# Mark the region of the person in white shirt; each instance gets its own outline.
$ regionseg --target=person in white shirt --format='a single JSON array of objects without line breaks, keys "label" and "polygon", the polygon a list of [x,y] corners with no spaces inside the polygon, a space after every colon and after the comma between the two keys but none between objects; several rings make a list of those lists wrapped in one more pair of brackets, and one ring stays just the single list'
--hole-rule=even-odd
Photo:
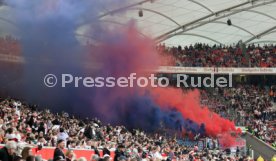
[{"label": "person in white shirt", "polygon": [[66,142],[69,136],[67,133],[68,132],[64,132],[66,131],[62,128],[60,128],[60,132],[57,136],[57,140],[64,140],[65,141],[65,145],[66,147]]},{"label": "person in white shirt", "polygon": [[20,132],[19,132],[15,129],[14,128],[14,132],[15,140],[16,138],[19,143],[21,140],[21,136]]},{"label": "person in white shirt", "polygon": [[159,146],[155,147],[154,146],[153,153],[153,158],[162,160],[163,157],[162,156],[160,152],[160,150],[161,150]]},{"label": "person in white shirt", "polygon": [[9,128],[8,130],[7,128],[7,132],[5,136],[6,139],[11,140],[16,138],[16,136],[14,132],[14,129],[13,128]]},{"label": "person in white shirt", "polygon": [[69,137],[67,133],[65,132],[63,128],[60,128],[60,132],[57,137],[58,140],[67,140],[68,136]]}]

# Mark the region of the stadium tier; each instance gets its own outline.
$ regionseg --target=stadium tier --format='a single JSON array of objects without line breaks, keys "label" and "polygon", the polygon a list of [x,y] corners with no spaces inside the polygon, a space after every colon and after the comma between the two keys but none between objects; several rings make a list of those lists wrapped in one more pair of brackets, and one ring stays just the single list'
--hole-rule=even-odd
[{"label": "stadium tier", "polygon": [[276,0],[204,0],[84,0],[80,1],[66,0],[0,0],[0,161],[256,161],[276,161],[276,4]]}]

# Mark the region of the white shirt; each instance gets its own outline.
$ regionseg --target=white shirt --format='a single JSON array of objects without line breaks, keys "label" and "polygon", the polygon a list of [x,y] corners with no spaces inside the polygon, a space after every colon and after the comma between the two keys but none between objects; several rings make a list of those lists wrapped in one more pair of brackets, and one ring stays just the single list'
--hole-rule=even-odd
[{"label": "white shirt", "polygon": [[16,138],[16,135],[12,133],[13,134],[9,134],[7,133],[5,137],[8,139],[12,139]]},{"label": "white shirt", "polygon": [[158,159],[162,160],[163,157],[162,156],[159,152],[155,152],[153,155],[153,157]]},{"label": "white shirt", "polygon": [[18,132],[18,134],[15,134],[15,138],[20,142],[21,140],[21,136]]},{"label": "white shirt", "polygon": [[66,141],[68,137],[69,137],[67,133],[63,132],[61,133],[59,133],[57,137],[57,140],[62,140]]}]

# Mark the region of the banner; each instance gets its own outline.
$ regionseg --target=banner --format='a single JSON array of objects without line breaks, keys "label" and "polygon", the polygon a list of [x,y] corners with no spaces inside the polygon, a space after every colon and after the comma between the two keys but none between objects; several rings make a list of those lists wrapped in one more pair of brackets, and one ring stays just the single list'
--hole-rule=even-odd
[{"label": "banner", "polygon": [[251,75],[256,74],[256,75],[260,74],[262,75],[266,74],[271,75],[276,75],[276,68],[234,68],[228,67],[230,68],[218,67],[185,67],[167,66],[160,66],[157,70],[158,73],[170,73],[175,74],[179,73],[186,74],[230,74],[228,73],[237,74],[242,74]]}]

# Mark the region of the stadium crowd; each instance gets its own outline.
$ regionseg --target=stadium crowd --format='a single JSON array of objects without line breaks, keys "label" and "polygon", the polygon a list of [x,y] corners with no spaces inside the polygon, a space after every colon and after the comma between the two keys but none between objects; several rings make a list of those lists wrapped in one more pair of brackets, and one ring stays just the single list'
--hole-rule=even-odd
[{"label": "stadium crowd", "polygon": [[190,67],[275,67],[276,63],[276,46],[272,45],[258,46],[253,45],[249,45],[245,50],[245,55],[241,54],[243,53],[241,48],[239,45],[233,46],[227,46],[229,47],[218,45],[210,46],[206,44],[198,43],[197,44],[183,47],[180,46],[176,47],[168,47],[164,44],[157,46],[157,49],[160,54],[164,56],[166,61],[162,63],[168,65]]},{"label": "stadium crowd", "polygon": [[276,92],[276,90],[272,89],[267,89],[251,85],[241,85],[235,88],[216,88],[216,90],[208,93],[204,91],[202,94],[202,104],[206,105],[222,116],[234,121],[237,126],[244,126],[248,128],[247,130],[254,135],[265,142],[276,148],[276,124],[275,120],[276,116],[276,110],[273,106],[273,102],[275,101],[275,95],[271,94]]},{"label": "stadium crowd", "polygon": [[6,55],[10,55],[17,56],[21,54],[21,46],[18,40],[19,39],[16,39],[11,36],[8,36],[4,37],[0,37],[0,54]]},{"label": "stadium crowd", "polygon": [[[89,120],[87,119],[83,120],[70,116],[66,113],[59,114],[52,114],[49,110],[39,111],[32,106],[10,99],[3,99],[0,104],[0,143],[7,145],[0,150],[0,160],[4,161],[19,160],[23,160],[32,161],[41,159],[41,158],[33,156],[29,146],[42,147],[46,146],[57,147],[53,156],[53,161],[62,160],[76,160],[73,150],[67,150],[65,155],[60,149],[66,147],[70,149],[93,149],[96,153],[91,157],[91,161],[98,160],[102,160],[107,161],[113,159],[116,161],[150,161],[173,160],[221,160],[250,160],[249,156],[238,154],[235,156],[227,156],[224,151],[209,151],[207,148],[200,152],[196,146],[184,146],[178,143],[174,137],[167,138],[160,134],[150,134],[137,130],[128,131],[124,126],[119,126],[113,127],[109,125],[104,126],[98,119]],[[3,158],[4,154],[8,156],[11,154],[21,158]],[[111,159],[110,152],[115,150],[115,157]],[[85,161],[85,158],[78,158],[78,161]],[[100,157],[99,150],[103,151],[102,157]]]},{"label": "stadium crowd", "polygon": [[[227,46],[229,47],[218,45],[210,46],[206,44],[198,43],[197,44],[183,47],[180,46],[176,47],[168,47],[163,44],[157,46],[157,50],[164,58],[162,63],[165,65],[181,66],[190,67],[275,67],[276,61],[276,45],[267,45],[263,46],[255,45],[249,45],[246,49],[246,53],[245,57],[242,53],[242,49],[239,45],[233,46]],[[11,36],[8,36],[0,38],[0,54],[17,56],[21,54],[21,46],[19,41]]]},{"label": "stadium crowd", "polygon": [[[75,155],[73,149],[91,149],[96,152],[91,157],[91,161],[106,161],[110,160],[121,161],[150,161],[173,160],[201,160],[205,161],[210,160],[220,161],[241,160],[245,161],[252,160],[247,155],[238,153],[234,156],[227,156],[224,151],[219,150],[213,151],[206,149],[199,151],[197,146],[180,145],[175,137],[166,137],[160,133],[150,134],[137,130],[128,130],[123,126],[119,126],[103,125],[99,119],[80,119],[66,113],[56,114],[52,113],[48,110],[39,111],[34,107],[16,100],[10,99],[5,99],[0,102],[0,143],[6,146],[0,150],[0,161],[37,161],[43,159],[32,154],[31,147],[56,147],[52,160],[54,161],[71,160],[85,161],[86,159],[80,156]],[[246,126],[248,131],[260,139],[275,147],[276,147],[276,136],[275,123],[276,114],[272,104],[275,94],[270,95],[270,89],[266,90],[255,86],[240,86],[233,88],[217,88],[213,91],[201,90],[202,104],[207,106],[224,117],[233,120],[237,126]],[[156,48],[162,55],[166,57],[167,65],[172,65],[192,67],[260,67],[275,67],[276,61],[276,46],[259,46],[251,45],[246,48],[246,56],[242,55],[242,49],[238,46],[234,47],[210,46],[198,43],[193,46],[180,47],[176,47],[169,48],[164,45],[160,45]],[[19,41],[10,37],[5,38],[0,38],[0,54],[13,55],[19,55],[21,51]],[[61,151],[65,147],[69,149],[65,154]],[[115,151],[115,157],[111,158],[111,151]],[[101,156],[100,149],[103,153]]]}]

